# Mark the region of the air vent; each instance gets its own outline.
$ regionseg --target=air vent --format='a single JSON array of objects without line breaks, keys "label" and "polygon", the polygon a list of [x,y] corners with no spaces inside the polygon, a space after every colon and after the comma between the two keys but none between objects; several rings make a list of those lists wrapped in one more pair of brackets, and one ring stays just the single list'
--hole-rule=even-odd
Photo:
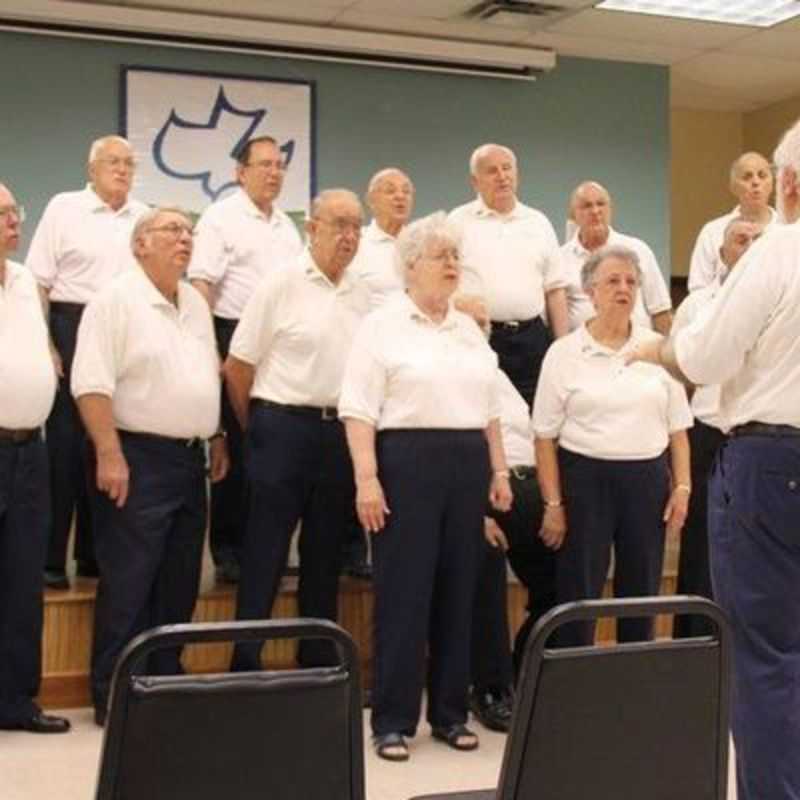
[{"label": "air vent", "polygon": [[545,27],[550,24],[594,5],[597,0],[558,0],[548,3],[535,0],[484,0],[463,14],[467,19],[481,21],[496,25],[530,29],[533,30]]}]

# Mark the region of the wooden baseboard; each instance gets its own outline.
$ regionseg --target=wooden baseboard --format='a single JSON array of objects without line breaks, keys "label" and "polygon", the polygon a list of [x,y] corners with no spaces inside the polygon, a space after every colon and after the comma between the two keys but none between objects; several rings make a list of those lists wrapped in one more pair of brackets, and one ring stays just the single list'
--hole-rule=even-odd
[{"label": "wooden baseboard", "polygon": [[[43,646],[43,676],[39,700],[45,708],[64,708],[90,705],[89,672],[94,604],[95,581],[77,578],[72,589],[65,592],[46,592]],[[340,623],[353,637],[360,651],[363,686],[370,687],[372,682],[372,622],[373,598],[371,582],[343,577],[340,584]],[[194,617],[194,621],[223,621],[234,617],[235,588],[214,586],[199,595]],[[189,672],[226,671],[230,658],[231,644],[190,646],[184,655],[184,664]],[[526,592],[520,584],[510,581],[508,587],[509,624],[512,635],[521,625],[525,617]],[[285,668],[294,664],[294,645],[290,642],[269,643],[265,650],[265,661],[271,668]],[[297,616],[296,579],[287,579],[279,595],[273,616],[280,618]],[[611,641],[615,637],[613,620],[603,620],[598,627],[598,641]],[[671,631],[670,617],[658,617],[656,625],[656,636],[669,636]],[[662,581],[661,594],[672,594],[675,590],[675,577],[667,576]],[[612,587],[608,584],[604,595],[610,596]]]}]

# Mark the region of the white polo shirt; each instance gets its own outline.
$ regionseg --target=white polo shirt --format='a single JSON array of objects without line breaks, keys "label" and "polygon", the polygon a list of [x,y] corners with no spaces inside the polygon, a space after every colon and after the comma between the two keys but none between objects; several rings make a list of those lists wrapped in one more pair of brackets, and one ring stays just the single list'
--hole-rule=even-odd
[{"label": "white polo shirt", "polygon": [[678,333],[673,340],[680,370],[695,384],[721,384],[720,417],[722,430],[749,422],[800,426],[800,268],[800,225],[775,225],[748,249],[724,283],[713,304],[712,310]]},{"label": "white polo shirt", "polygon": [[635,325],[626,344],[617,352],[599,344],[584,326],[553,343],[545,356],[533,408],[533,429],[538,438],[557,439],[563,448],[594,458],[609,460],[639,460],[656,458],[667,449],[670,434],[691,427],[692,417],[684,388],[661,367],[640,362],[625,365],[625,356],[639,342],[659,335]]},{"label": "white polo shirt", "polygon": [[[698,236],[691,257],[688,278],[688,291],[692,292],[710,284],[715,277],[723,277],[727,271],[724,264],[718,258],[719,251],[723,243],[725,229],[730,221],[741,214],[741,210],[738,205],[729,213],[705,223]],[[776,211],[770,207],[771,218],[763,232],[780,222]]]},{"label": "white polo shirt", "polygon": [[204,298],[185,281],[179,282],[177,308],[163,296],[139,265],[118,277],[89,303],[81,320],[72,372],[72,393],[76,398],[88,394],[101,394],[111,398],[115,425],[118,429],[180,438],[209,437],[218,429],[220,414],[220,384],[219,363],[210,312]]},{"label": "white polo shirt", "polygon": [[29,270],[14,261],[6,261],[5,280],[0,286],[0,427],[17,430],[38,428],[46,421],[54,400],[57,380],[49,348],[49,339],[35,280]]},{"label": "white polo shirt", "polygon": [[286,404],[322,407],[337,405],[346,361],[355,331],[368,309],[369,296],[365,286],[355,277],[345,273],[335,285],[317,266],[307,249],[301,255],[296,265],[270,273],[259,285],[247,305],[232,339],[230,353],[238,359],[256,368],[251,397]]},{"label": "white polo shirt", "polygon": [[378,308],[389,299],[404,292],[404,283],[396,254],[396,237],[386,232],[374,220],[363,229],[357,253],[348,269],[350,273],[359,277],[368,289],[370,294],[370,310]]},{"label": "white polo shirt", "polygon": [[136,265],[131,249],[131,233],[138,218],[148,210],[148,206],[130,197],[121,209],[114,211],[97,195],[90,184],[83,190],[57,194],[49,202],[36,230],[27,255],[26,264],[40,285],[49,290],[50,301],[59,302],[86,303],[116,275]]},{"label": "white polo shirt", "polygon": [[491,321],[524,321],[541,316],[545,310],[545,293],[566,286],[566,282],[559,245],[551,224],[542,213],[517,201],[513,210],[505,215],[493,211],[479,198],[452,211],[448,219],[462,234],[461,256],[462,264],[461,290],[466,294],[478,294],[486,301]]},{"label": "white polo shirt", "polygon": [[[643,327],[652,328],[651,318],[657,314],[670,310],[672,306],[670,294],[653,252],[645,242],[638,238],[619,233],[611,228],[605,247],[620,246],[632,250],[638,257],[642,274],[642,283],[639,289],[633,311],[632,319],[635,324]],[[592,253],[582,245],[577,233],[574,237],[562,246],[561,251],[564,263],[567,283],[567,296],[570,330],[574,330],[596,314],[593,303],[583,289],[581,281],[581,270]]]},{"label": "white polo shirt", "polygon": [[215,287],[214,316],[230,319],[239,319],[247,302],[262,279],[272,271],[294,262],[302,250],[302,241],[295,225],[287,214],[274,206],[269,217],[256,206],[244,190],[238,189],[229,196],[210,205],[198,220],[196,242],[187,272],[188,278],[206,281]]},{"label": "white polo shirt", "polygon": [[480,329],[471,317],[450,307],[444,320],[438,323],[430,319],[405,293],[371,314],[365,319],[356,336],[348,359],[339,407],[340,416],[361,419],[374,425],[380,430],[404,428],[427,429],[485,429],[491,419],[500,418],[496,373],[497,358]]},{"label": "white polo shirt", "polygon": [[502,440],[507,462],[511,467],[524,466],[535,466],[535,458],[530,414],[527,404],[504,372],[498,369],[497,373],[498,391]]},{"label": "white polo shirt", "polygon": [[[679,331],[693,323],[700,315],[711,313],[711,307],[721,288],[720,278],[716,277],[711,284],[695,291],[686,297],[676,311],[671,330],[673,337]],[[721,429],[722,425],[719,413],[720,395],[720,388],[719,384],[697,386],[692,397],[690,405],[695,418],[710,426]]]}]

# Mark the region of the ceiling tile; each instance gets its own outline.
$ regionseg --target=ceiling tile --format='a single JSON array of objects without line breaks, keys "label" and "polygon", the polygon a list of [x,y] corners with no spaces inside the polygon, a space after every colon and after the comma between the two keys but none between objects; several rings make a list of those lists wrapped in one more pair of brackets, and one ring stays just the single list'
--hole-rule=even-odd
[{"label": "ceiling tile", "polygon": [[224,11],[220,14],[220,3],[216,0],[151,0],[127,0],[128,6],[185,12],[192,11],[206,14],[281,21],[324,23],[332,21],[343,9],[352,4],[352,0],[318,0],[314,2],[295,3],[267,0],[236,0],[224,6]]},{"label": "ceiling tile", "polygon": [[400,9],[403,16],[414,16],[424,18],[444,20],[456,18],[477,5],[478,0],[358,0],[351,0],[349,11],[366,14],[386,13],[397,14]]},{"label": "ceiling tile", "polygon": [[727,51],[790,61],[800,61],[800,29],[790,30],[776,28],[763,31],[732,43],[725,48]]}]

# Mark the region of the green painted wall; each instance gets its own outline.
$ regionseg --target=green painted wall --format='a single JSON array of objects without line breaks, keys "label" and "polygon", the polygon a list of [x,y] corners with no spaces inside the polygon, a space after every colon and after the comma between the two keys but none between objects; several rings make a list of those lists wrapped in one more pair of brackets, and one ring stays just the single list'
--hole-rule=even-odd
[{"label": "green painted wall", "polygon": [[417,187],[417,214],[452,207],[470,199],[466,164],[473,148],[484,141],[496,141],[514,147],[521,165],[520,198],[546,212],[562,236],[567,195],[580,180],[594,178],[607,185],[615,199],[617,228],[643,238],[653,247],[664,270],[669,271],[669,145],[668,70],[657,66],[561,58],[556,69],[533,83],[149,46],[99,42],[0,32],[0,108],[0,179],[8,183],[29,210],[23,253],[46,201],[53,193],[82,186],[88,145],[95,137],[118,130],[120,65],[138,65],[315,80],[317,87],[317,171],[319,188],[342,185],[362,191],[370,174],[384,165],[397,165],[409,172]]}]

